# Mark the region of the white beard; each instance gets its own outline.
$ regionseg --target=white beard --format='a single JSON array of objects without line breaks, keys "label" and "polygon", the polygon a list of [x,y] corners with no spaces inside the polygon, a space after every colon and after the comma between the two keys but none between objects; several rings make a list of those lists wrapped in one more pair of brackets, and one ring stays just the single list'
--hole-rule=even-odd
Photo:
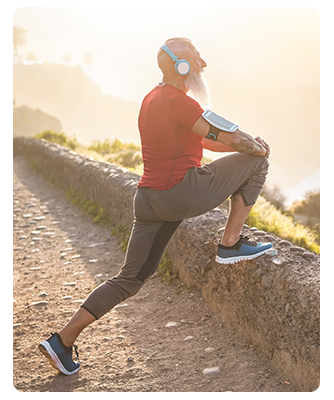
[{"label": "white beard", "polygon": [[209,88],[208,84],[206,80],[201,73],[197,74],[190,72],[185,81],[185,83],[188,89],[188,95],[194,99],[200,104],[203,109],[211,109],[212,105]]}]

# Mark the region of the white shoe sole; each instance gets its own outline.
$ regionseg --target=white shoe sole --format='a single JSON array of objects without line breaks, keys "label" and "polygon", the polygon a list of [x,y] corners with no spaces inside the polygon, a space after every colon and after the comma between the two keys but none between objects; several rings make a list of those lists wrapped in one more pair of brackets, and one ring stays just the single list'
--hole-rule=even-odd
[{"label": "white shoe sole", "polygon": [[59,359],[57,355],[53,350],[51,346],[48,341],[43,341],[43,342],[39,344],[38,348],[42,353],[49,361],[52,366],[53,367],[62,373],[66,375],[72,375],[76,373],[77,373],[80,368],[80,366],[76,369],[72,371],[67,371]]},{"label": "white shoe sole", "polygon": [[258,257],[264,254],[268,251],[272,249],[270,248],[268,249],[267,249],[255,254],[244,256],[234,257],[226,258],[222,258],[217,255],[215,261],[220,264],[233,264],[241,261],[250,260]]}]

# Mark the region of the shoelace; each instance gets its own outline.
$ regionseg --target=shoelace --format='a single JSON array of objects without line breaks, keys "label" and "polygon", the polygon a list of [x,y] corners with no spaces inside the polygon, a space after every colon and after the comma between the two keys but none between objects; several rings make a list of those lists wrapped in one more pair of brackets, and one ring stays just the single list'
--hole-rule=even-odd
[{"label": "shoelace", "polygon": [[244,235],[241,234],[240,237],[245,244],[248,244],[252,246],[256,246],[257,244],[257,242],[249,237],[250,236]]},{"label": "shoelace", "polygon": [[71,346],[74,348],[76,356],[77,356],[77,357],[79,361],[79,358],[78,347],[75,345]]}]

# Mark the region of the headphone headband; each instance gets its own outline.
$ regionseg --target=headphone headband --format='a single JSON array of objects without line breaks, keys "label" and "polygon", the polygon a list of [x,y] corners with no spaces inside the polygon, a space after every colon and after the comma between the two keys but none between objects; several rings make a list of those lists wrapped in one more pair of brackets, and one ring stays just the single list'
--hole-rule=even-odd
[{"label": "headphone headband", "polygon": [[160,49],[166,52],[171,58],[175,63],[175,67],[174,65],[175,70],[179,75],[183,76],[187,75],[190,71],[190,66],[189,62],[183,59],[181,59],[179,60],[177,56],[170,50],[166,44],[165,44],[161,46]]}]

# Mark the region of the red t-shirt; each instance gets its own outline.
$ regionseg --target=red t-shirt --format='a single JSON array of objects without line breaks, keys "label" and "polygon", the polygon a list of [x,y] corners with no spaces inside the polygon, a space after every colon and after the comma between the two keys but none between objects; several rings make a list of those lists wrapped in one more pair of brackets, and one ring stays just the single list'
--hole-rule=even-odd
[{"label": "red t-shirt", "polygon": [[144,172],[138,186],[159,190],[165,190],[170,188],[182,181],[188,169],[192,167],[200,167],[203,150],[203,138],[191,130],[204,111],[197,102],[188,96],[182,91],[171,85],[167,84],[160,84],[153,89],[144,99],[140,111],[138,124],[140,133],[144,168]]}]

